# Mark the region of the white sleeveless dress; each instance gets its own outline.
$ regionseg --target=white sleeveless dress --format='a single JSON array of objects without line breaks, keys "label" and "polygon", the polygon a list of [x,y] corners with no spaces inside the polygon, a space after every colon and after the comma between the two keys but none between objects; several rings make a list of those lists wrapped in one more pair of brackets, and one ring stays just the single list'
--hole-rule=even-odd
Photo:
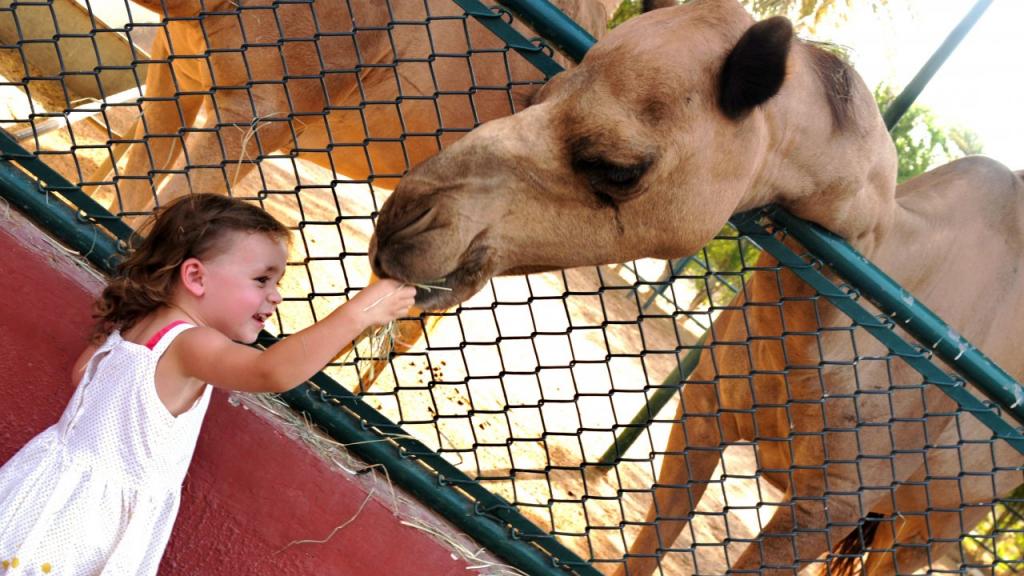
[{"label": "white sleeveless dress", "polygon": [[198,434],[209,403],[211,388],[208,384],[199,400],[186,412],[174,418],[157,396],[154,377],[157,361],[176,336],[192,325],[180,323],[168,329],[152,348],[123,340],[115,330],[88,362],[83,378],[59,421],[34,438],[0,468],[0,573],[4,576],[49,574],[62,576],[155,575],[178,511],[182,483],[192,458]]}]

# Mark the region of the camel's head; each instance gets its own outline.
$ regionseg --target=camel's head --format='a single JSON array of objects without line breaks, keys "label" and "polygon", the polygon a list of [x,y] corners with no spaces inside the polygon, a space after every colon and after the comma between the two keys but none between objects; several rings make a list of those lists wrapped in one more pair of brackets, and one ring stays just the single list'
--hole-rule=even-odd
[{"label": "camel's head", "polygon": [[[445,308],[470,297],[493,276],[617,262],[643,257],[671,258],[694,253],[710,240],[735,212],[817,188],[835,187],[834,180],[856,181],[841,168],[825,164],[860,161],[856,153],[823,154],[828,146],[847,146],[845,133],[877,136],[876,124],[888,143],[870,94],[836,57],[793,41],[792,26],[782,17],[756,23],[735,0],[695,0],[679,7],[651,12],[618,27],[592,48],[580,66],[552,78],[526,111],[482,125],[448,149],[408,173],[383,207],[369,252],[376,274],[422,284],[443,284],[449,291],[422,291],[416,301],[424,308]],[[828,96],[830,83],[842,83],[857,98]],[[859,113],[871,130],[853,125]]]}]

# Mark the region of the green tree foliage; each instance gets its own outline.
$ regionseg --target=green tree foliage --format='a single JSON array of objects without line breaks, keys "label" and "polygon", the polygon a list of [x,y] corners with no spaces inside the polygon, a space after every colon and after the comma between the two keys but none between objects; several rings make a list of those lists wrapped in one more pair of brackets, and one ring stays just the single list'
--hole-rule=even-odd
[{"label": "green tree foliage", "polygon": [[[976,134],[965,128],[943,126],[926,106],[913,105],[904,115],[891,132],[898,154],[898,182],[902,182],[925,171],[935,165],[951,161],[962,156],[981,153],[983,148],[979,138]],[[874,95],[881,111],[885,110],[895,98],[896,94],[890,86],[882,84],[876,89]]]},{"label": "green tree foliage", "polygon": [[829,17],[836,16],[843,18],[845,11],[853,8],[855,4],[867,4],[873,10],[877,11],[887,6],[889,0],[740,0],[754,14],[761,18],[774,15],[786,15],[800,28],[812,29]]},{"label": "green tree foliage", "polygon": [[1002,503],[995,506],[993,512],[986,517],[963,542],[963,547],[976,564],[992,565],[994,569],[989,573],[998,576],[1018,575],[1024,572],[1024,564],[1020,561],[1024,555],[1024,485],[1017,487]]},{"label": "green tree foliage", "polygon": [[717,306],[726,306],[742,288],[744,279],[752,273],[751,269],[757,261],[761,251],[759,247],[748,240],[739,236],[737,232],[731,225],[727,225],[720,233],[718,237],[707,244],[700,253],[689,259],[680,274],[685,277],[702,278],[701,283],[703,287],[689,305],[690,310],[702,308],[710,304]]},{"label": "green tree foliage", "polygon": [[642,12],[642,0],[624,0],[616,10],[608,24],[609,29],[614,28],[620,24]]}]

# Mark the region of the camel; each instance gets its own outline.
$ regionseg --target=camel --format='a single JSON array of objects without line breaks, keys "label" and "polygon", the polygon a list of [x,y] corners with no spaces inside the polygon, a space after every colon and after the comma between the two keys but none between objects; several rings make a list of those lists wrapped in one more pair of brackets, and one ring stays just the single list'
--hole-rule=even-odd
[{"label": "camel", "polygon": [[[670,259],[695,254],[735,214],[773,203],[840,235],[1018,380],[1024,375],[1024,358],[1016,350],[1024,319],[1024,178],[991,159],[968,156],[896,186],[896,153],[869,90],[848,64],[816,45],[795,40],[791,23],[780,16],[756,22],[736,0],[696,0],[640,15],[612,31],[591,49],[580,65],[551,79],[525,111],[486,123],[409,173],[384,204],[369,251],[375,274],[411,282],[441,282],[451,292],[420,292],[416,303],[425,309],[449,307],[470,297],[492,277],[628,261],[644,257]],[[780,575],[841,562],[824,556],[862,525],[879,522],[862,567],[872,574],[910,573],[951,550],[993,502],[1021,483],[1024,458],[1005,442],[951,449],[962,439],[991,439],[992,433],[967,413],[951,417],[956,405],[934,385],[906,391],[891,384],[922,381],[902,360],[869,361],[886,353],[879,343],[841,328],[851,322],[790,272],[756,271],[737,300],[716,319],[696,370],[684,387],[648,516],[618,573],[647,576],[688,523],[726,446],[753,440],[762,476],[786,494],[756,540],[731,560],[731,570]],[[961,473],[987,473],[985,479],[959,481]],[[756,266],[775,265],[766,254]]]},{"label": "camel", "polygon": [[[521,57],[503,58],[504,42],[474,22],[463,26],[464,12],[451,0],[432,0],[426,3],[320,0],[313,3],[285,4],[267,0],[133,0],[165,17],[166,31],[156,35],[147,71],[142,113],[124,155],[128,158],[117,179],[120,212],[131,218],[190,190],[226,192],[253,169],[257,159],[276,153],[296,155],[356,180],[371,180],[374,185],[392,188],[402,174],[469,130],[475,123],[503,116],[526,105],[543,76]],[[608,16],[600,0],[562,0],[555,3],[597,38],[603,34]],[[94,182],[110,181],[113,167],[107,163],[90,180]]]}]

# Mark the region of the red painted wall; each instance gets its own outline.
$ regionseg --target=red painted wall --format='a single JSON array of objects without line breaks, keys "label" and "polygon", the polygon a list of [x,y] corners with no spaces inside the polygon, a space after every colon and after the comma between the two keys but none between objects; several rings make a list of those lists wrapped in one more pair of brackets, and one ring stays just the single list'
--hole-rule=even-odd
[{"label": "red painted wall", "polygon": [[[181,510],[159,574],[163,576],[277,575],[431,575],[468,574],[467,565],[428,534],[403,525],[390,509],[371,499],[356,519],[325,543],[286,546],[296,540],[323,540],[338,526],[356,516],[368,493],[361,484],[325,465],[321,459],[254,413],[228,404],[226,394],[217,391],[213,399],[183,492]],[[0,462],[5,462],[29,439],[57,420],[72,392],[69,374],[73,362],[83,347],[90,330],[89,308],[102,283],[80,269],[70,257],[45,242],[40,232],[13,213],[0,214]]]}]

